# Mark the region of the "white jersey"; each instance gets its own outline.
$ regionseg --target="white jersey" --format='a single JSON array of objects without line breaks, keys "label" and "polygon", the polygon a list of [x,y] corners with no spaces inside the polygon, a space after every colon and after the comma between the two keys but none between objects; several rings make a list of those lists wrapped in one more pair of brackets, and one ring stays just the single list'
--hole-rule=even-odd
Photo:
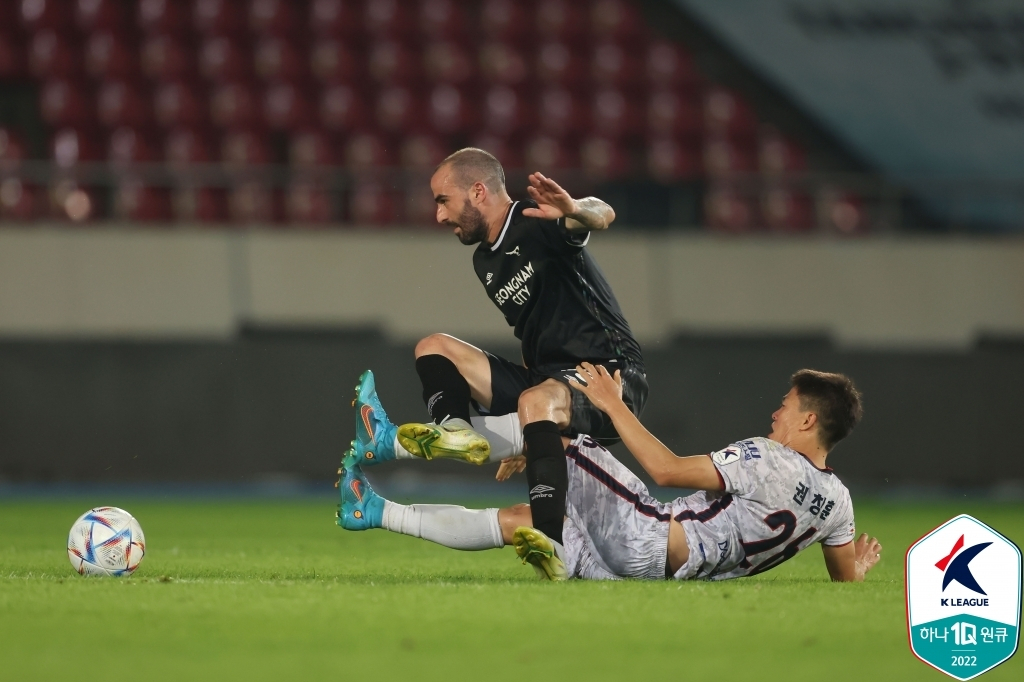
[{"label": "white jersey", "polygon": [[701,553],[700,567],[689,577],[718,580],[758,574],[779,565],[813,543],[821,542],[829,546],[842,546],[854,539],[854,519],[852,502],[848,490],[830,469],[819,470],[804,456],[790,448],[769,439],[759,437],[735,443],[710,455],[725,488],[722,492],[702,492],[672,502],[672,515],[686,530],[692,553],[695,549]]}]

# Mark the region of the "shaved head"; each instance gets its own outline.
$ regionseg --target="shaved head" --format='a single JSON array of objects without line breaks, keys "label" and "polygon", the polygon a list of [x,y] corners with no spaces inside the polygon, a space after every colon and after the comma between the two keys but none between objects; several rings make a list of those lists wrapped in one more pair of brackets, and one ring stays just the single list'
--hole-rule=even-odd
[{"label": "shaved head", "polygon": [[484,150],[476,148],[465,148],[451,154],[440,163],[435,170],[435,174],[442,169],[450,170],[455,186],[461,189],[469,189],[475,182],[481,182],[490,192],[501,194],[505,192],[505,178],[503,169],[497,158]]}]

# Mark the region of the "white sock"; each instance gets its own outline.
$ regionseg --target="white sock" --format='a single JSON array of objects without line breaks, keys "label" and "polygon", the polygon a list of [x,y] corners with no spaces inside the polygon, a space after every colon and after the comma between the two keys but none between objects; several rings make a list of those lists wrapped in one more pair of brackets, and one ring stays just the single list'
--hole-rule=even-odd
[{"label": "white sock", "polygon": [[[512,456],[522,454],[524,450],[523,435],[518,416],[515,412],[507,415],[497,416],[480,416],[472,417],[471,422],[473,429],[485,437],[491,445],[491,452],[489,461],[496,462]],[[394,447],[394,451],[397,459],[413,459],[417,457],[406,450],[396,437]]]},{"label": "white sock", "polygon": [[504,543],[498,519],[498,508],[474,510],[454,505],[403,505],[385,500],[382,521],[382,527],[390,531],[428,540],[450,548],[462,550],[481,550],[504,547]]}]

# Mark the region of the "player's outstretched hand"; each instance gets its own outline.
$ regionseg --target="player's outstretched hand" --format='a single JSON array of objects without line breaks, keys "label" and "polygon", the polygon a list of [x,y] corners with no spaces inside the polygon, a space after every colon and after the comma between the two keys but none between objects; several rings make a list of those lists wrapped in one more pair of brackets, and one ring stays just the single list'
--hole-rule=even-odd
[{"label": "player's outstretched hand", "polygon": [[586,395],[594,405],[606,413],[615,405],[622,403],[622,383],[620,370],[616,370],[613,376],[604,366],[596,366],[588,362],[584,362],[576,368],[577,375],[582,381],[570,377],[568,381],[570,386]]},{"label": "player's outstretched hand", "polygon": [[856,541],[854,545],[856,560],[856,570],[861,577],[869,571],[879,560],[882,547],[876,538],[869,538],[865,532]]},{"label": "player's outstretched hand", "polygon": [[548,220],[556,220],[565,216],[575,214],[577,209],[575,200],[562,188],[554,181],[537,172],[529,175],[529,184],[527,191],[529,195],[538,205],[537,209],[530,208],[522,210],[524,216]]},{"label": "player's outstretched hand", "polygon": [[514,455],[501,461],[496,476],[496,480],[501,481],[505,481],[513,475],[523,472],[526,467],[526,459],[524,455]]}]

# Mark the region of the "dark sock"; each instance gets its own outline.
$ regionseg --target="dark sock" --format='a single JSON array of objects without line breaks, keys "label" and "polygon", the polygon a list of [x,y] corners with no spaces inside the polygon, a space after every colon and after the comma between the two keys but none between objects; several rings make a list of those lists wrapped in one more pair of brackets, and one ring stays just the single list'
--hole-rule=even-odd
[{"label": "dark sock", "polygon": [[469,402],[471,397],[468,383],[451,360],[439,354],[430,354],[416,359],[415,365],[423,386],[423,397],[432,421],[437,423],[446,418],[459,418],[469,422],[470,418]]},{"label": "dark sock", "polygon": [[561,434],[556,423],[551,421],[540,421],[527,424],[523,429],[527,461],[526,472],[528,483],[533,526],[553,540],[562,543],[562,531],[565,512],[565,502],[568,484],[568,476]]}]

